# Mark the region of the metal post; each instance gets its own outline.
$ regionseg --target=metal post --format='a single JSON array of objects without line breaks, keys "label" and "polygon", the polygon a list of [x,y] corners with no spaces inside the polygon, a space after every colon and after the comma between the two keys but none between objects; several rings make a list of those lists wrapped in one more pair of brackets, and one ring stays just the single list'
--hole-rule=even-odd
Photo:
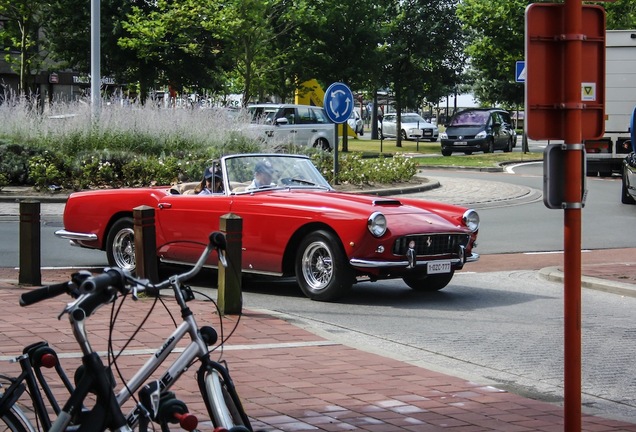
[{"label": "metal post", "polygon": [[565,185],[564,234],[564,387],[564,431],[581,431],[581,234],[583,145],[582,140],[582,111],[583,107],[581,99],[582,66],[582,0],[565,0],[564,9],[564,23],[563,36],[565,40],[564,63],[567,71],[564,75],[565,115],[565,128],[564,139],[566,148],[565,163],[565,176],[568,180]]},{"label": "metal post", "polygon": [[242,267],[242,218],[234,214],[230,213],[221,216],[219,224],[220,231],[225,234],[227,246],[226,255],[228,267],[226,268],[219,264],[218,269],[218,295],[217,304],[222,315],[231,314],[240,314],[242,310],[242,275],[241,271]]},{"label": "metal post", "polygon": [[40,201],[35,201],[26,200],[20,202],[20,230],[19,237],[20,241],[19,264],[19,283],[30,285],[41,285],[41,242],[40,219]]},{"label": "metal post", "polygon": [[154,283],[159,282],[158,271],[158,262],[156,252],[156,241],[155,212],[154,208],[143,205],[133,209],[133,217],[134,233],[136,273],[138,277],[147,279]]},{"label": "metal post", "polygon": [[101,87],[101,70],[100,26],[101,4],[100,0],[91,0],[90,6],[91,20],[91,42],[90,46],[91,72],[91,106],[92,120],[95,121],[98,119],[100,111],[101,97],[100,91]]}]

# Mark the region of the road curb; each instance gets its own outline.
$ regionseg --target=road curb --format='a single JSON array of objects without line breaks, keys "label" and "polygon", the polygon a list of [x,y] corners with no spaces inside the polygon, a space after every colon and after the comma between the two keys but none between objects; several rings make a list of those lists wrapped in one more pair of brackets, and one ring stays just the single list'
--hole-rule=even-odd
[{"label": "road curb", "polygon": [[[631,297],[636,297],[636,286],[630,284],[606,280],[589,276],[581,275],[581,287],[594,290],[615,294]],[[563,283],[564,279],[564,274],[559,267],[547,267],[539,270],[538,274],[542,278],[549,281]]]}]

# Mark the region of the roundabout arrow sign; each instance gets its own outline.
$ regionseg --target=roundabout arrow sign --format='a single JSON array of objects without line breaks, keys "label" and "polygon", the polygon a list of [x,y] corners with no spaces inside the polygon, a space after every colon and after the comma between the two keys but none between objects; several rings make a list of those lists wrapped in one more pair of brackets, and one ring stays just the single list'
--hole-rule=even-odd
[{"label": "roundabout arrow sign", "polygon": [[354,107],[354,100],[352,92],[347,85],[338,82],[330,85],[325,92],[323,104],[326,113],[330,120],[337,124],[345,123],[349,119]]}]

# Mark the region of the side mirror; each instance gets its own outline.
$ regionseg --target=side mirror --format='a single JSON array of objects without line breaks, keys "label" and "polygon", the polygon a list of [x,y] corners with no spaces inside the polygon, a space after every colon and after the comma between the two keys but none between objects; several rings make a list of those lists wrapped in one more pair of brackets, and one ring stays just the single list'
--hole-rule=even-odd
[{"label": "side mirror", "polygon": [[281,125],[287,125],[289,123],[287,118],[285,117],[281,117],[275,120],[275,124],[280,126]]}]

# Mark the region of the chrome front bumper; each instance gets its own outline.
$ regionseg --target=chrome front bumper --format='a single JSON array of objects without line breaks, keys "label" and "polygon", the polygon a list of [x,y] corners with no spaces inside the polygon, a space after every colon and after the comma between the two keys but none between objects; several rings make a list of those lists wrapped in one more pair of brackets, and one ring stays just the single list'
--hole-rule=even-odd
[{"label": "chrome front bumper", "polygon": [[[380,261],[366,260],[353,258],[349,261],[352,266],[362,268],[397,268],[402,267],[407,268],[411,267],[409,260],[397,261]],[[420,260],[415,262],[415,266],[421,266],[426,265],[430,262],[443,261],[450,261],[454,265],[462,264],[469,262],[476,262],[479,258],[479,254],[472,253],[463,260],[458,258],[447,260]]]}]

